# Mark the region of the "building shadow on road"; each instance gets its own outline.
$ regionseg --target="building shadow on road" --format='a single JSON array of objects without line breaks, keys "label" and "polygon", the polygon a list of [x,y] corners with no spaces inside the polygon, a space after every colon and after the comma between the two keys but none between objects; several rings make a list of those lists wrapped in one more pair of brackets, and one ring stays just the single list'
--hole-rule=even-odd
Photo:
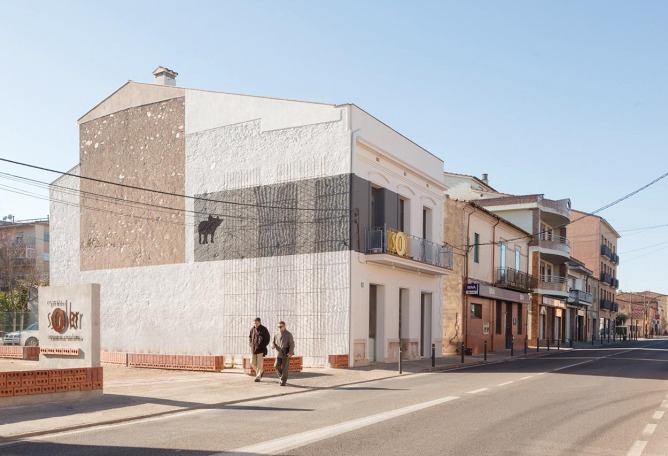
[{"label": "building shadow on road", "polygon": [[[161,456],[168,453],[175,453],[179,455],[190,456],[210,456],[217,451],[192,450],[184,448],[158,448],[119,446],[87,445],[56,443],[35,441],[16,441],[18,442],[0,448],[0,454],[6,454],[14,456],[61,455],[74,456],[90,456],[94,455],[117,456]],[[239,454],[246,456],[260,456],[256,453],[236,453],[232,451],[222,451],[220,454],[232,455]]]}]

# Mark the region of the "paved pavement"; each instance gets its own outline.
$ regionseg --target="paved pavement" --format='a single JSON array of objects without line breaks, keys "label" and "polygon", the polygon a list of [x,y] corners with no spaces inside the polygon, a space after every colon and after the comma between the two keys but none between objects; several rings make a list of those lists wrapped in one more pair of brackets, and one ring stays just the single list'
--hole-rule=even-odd
[{"label": "paved pavement", "polygon": [[[373,380],[380,372],[395,373],[376,369],[340,371],[358,380],[367,374],[367,382],[342,386],[316,387],[313,377],[295,378],[292,387],[280,388],[273,379],[256,385],[240,375],[241,388],[261,395],[282,394],[264,399],[244,400],[228,405],[210,404],[162,415],[19,439],[0,443],[0,454],[30,455],[83,454],[153,455],[175,452],[194,455],[235,454],[348,455],[403,454],[419,451],[421,455],[476,454],[533,455],[537,454],[592,455],[668,455],[668,419],[663,416],[668,410],[668,339],[657,339],[610,346],[551,352],[549,356],[533,357],[507,362],[482,364],[460,369]],[[61,419],[82,412],[79,404],[60,403]],[[15,409],[15,422],[33,421],[32,416]],[[162,389],[171,383],[178,389],[177,374],[163,386],[147,385],[148,389]],[[313,383],[308,387],[298,384],[309,380]],[[9,415],[0,413],[0,424]],[[200,374],[206,378],[221,374]]]}]

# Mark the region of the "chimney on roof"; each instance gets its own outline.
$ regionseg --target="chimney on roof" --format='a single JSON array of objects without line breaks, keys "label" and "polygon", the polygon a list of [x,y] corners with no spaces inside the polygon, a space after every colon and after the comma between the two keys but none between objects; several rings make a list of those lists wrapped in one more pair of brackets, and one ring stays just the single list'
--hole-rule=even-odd
[{"label": "chimney on roof", "polygon": [[484,184],[488,185],[489,184],[488,175],[487,173],[483,173],[482,175],[482,179],[481,180]]},{"label": "chimney on roof", "polygon": [[176,86],[175,78],[178,76],[178,73],[167,68],[160,66],[153,72],[154,78],[154,83],[158,85],[171,86]]}]

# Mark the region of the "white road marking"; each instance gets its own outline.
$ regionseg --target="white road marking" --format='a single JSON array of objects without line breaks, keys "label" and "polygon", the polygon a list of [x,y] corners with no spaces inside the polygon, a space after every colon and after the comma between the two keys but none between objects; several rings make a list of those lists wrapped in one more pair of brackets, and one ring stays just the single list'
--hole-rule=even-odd
[{"label": "white road marking", "polygon": [[627,454],[627,456],[641,456],[647,443],[648,442],[644,441],[637,440],[631,448]]},{"label": "white road marking", "polygon": [[477,393],[489,390],[489,388],[481,388],[476,390],[470,391],[468,391],[467,394],[477,394]]},{"label": "white road marking", "polygon": [[531,376],[527,376],[520,379],[521,380],[525,380],[533,377],[533,375],[529,375]]},{"label": "white road marking", "polygon": [[501,386],[503,386],[514,383],[514,381],[510,381],[496,385],[500,387]]},{"label": "white road marking", "polygon": [[546,372],[542,372],[537,374],[535,375],[542,375],[546,374]]},{"label": "white road marking", "polygon": [[656,429],[657,425],[655,424],[647,424],[643,430],[642,434],[645,436],[649,436],[653,434]]},{"label": "white road marking", "polygon": [[657,411],[653,414],[652,418],[656,420],[660,420],[663,417],[665,412],[663,411]]},{"label": "white road marking", "polygon": [[661,406],[661,408],[668,408],[668,400],[663,400]]},{"label": "white road marking", "polygon": [[258,444],[237,449],[230,452],[218,453],[210,456],[254,454],[268,455],[282,453],[288,451],[365,427],[418,411],[439,405],[459,398],[452,396],[442,398],[405,407],[398,409],[340,423],[272,440]]}]

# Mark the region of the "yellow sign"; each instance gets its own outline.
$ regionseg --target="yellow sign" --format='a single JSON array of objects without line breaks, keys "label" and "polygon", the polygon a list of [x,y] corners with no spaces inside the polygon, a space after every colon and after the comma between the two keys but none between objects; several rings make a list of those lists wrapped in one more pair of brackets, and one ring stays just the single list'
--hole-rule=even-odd
[{"label": "yellow sign", "polygon": [[410,251],[409,246],[408,237],[406,233],[394,230],[388,230],[388,250],[392,253],[396,254],[400,256],[408,256]]}]

